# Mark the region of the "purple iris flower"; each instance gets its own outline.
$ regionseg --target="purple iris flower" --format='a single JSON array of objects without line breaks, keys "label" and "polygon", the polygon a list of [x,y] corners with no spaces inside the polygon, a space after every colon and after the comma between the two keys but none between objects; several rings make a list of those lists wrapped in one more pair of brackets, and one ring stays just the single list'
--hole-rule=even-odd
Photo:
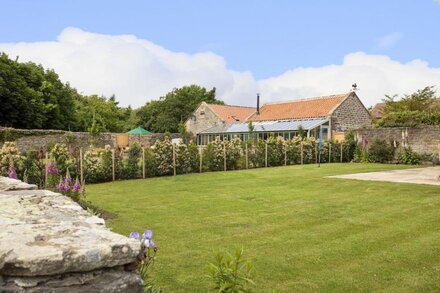
[{"label": "purple iris flower", "polygon": [[132,233],[131,231],[129,238],[139,239],[139,237],[140,237],[138,232],[137,231],[133,231]]},{"label": "purple iris flower", "polygon": [[147,240],[145,239],[151,240],[153,236],[153,232],[150,230],[145,230],[142,236],[142,239]]}]

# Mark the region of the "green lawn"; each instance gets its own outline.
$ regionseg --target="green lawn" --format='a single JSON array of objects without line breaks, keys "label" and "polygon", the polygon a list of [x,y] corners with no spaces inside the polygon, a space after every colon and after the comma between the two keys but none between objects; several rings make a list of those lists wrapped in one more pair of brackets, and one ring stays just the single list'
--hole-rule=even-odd
[{"label": "green lawn", "polygon": [[153,229],[155,240],[160,249],[154,271],[155,283],[171,292],[206,292],[210,282],[205,276],[207,265],[216,251],[223,250],[234,251],[236,247],[244,246],[245,254],[253,261],[255,269],[256,292],[269,292],[273,289],[283,292],[306,291],[347,291],[427,292],[440,291],[440,188],[435,186],[323,178],[329,175],[403,168],[403,166],[371,164],[323,164],[320,169],[315,165],[310,165],[185,175],[91,185],[87,186],[87,197],[93,204],[117,215],[106,223],[116,232],[127,235],[133,230]]}]

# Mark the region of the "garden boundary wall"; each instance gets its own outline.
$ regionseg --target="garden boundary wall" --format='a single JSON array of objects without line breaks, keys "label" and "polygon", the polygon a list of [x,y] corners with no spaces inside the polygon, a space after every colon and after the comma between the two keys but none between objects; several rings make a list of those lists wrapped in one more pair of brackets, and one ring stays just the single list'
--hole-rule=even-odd
[{"label": "garden boundary wall", "polygon": [[138,292],[143,292],[143,283],[136,269],[138,256],[142,253],[139,241],[111,232],[105,225],[104,220],[90,214],[68,197],[63,195],[46,190],[37,190],[37,187],[11,178],[0,177],[0,263],[0,292]]},{"label": "garden boundary wall", "polygon": [[[91,144],[91,135],[87,132],[73,132],[58,130],[42,130],[22,129],[6,128],[0,127],[0,149],[5,141],[15,141],[19,151],[23,153],[29,150],[38,150],[42,147],[44,151],[47,151],[49,147],[56,143],[65,143],[73,149],[78,148],[88,148]],[[157,139],[162,139],[165,135],[161,133],[156,134],[144,135],[132,134],[128,134],[129,145],[135,142],[139,143],[144,147],[152,146]],[[95,140],[95,146],[103,148],[108,145],[112,148],[117,147],[116,137],[121,134],[115,133],[100,133]],[[178,138],[180,134],[170,134],[170,138]]]},{"label": "garden boundary wall", "polygon": [[400,147],[409,147],[414,151],[420,154],[440,154],[440,126],[425,126],[421,127],[408,128],[404,127],[382,128],[365,128],[356,130],[358,141],[361,142],[366,140],[370,143],[377,138],[383,139],[399,148]]}]

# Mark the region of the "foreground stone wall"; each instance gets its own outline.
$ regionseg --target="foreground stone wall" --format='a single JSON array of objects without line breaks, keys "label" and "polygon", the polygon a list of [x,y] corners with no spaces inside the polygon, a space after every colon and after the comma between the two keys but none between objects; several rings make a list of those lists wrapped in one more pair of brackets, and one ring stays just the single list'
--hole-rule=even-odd
[{"label": "foreground stone wall", "polygon": [[[0,126],[0,149],[5,141],[16,141],[17,147],[21,152],[25,152],[29,150],[38,150],[42,147],[45,151],[52,145],[56,143],[69,143],[72,149],[79,148],[86,148],[90,146],[91,138],[89,132],[71,132],[56,130],[31,130],[23,129],[1,128]],[[159,134],[143,135],[128,135],[129,144],[135,142],[139,142],[142,146],[147,147],[153,145],[155,141],[164,137],[164,134],[157,133]],[[118,134],[116,133],[100,133],[96,140],[95,145],[102,148],[109,144],[114,149],[117,145],[116,138]],[[171,138],[176,138],[180,136],[177,134],[170,134]]]},{"label": "foreground stone wall", "polygon": [[376,138],[384,139],[392,144],[395,141],[397,145],[402,146],[404,142],[416,152],[422,154],[436,154],[440,153],[440,126],[425,126],[427,127],[409,128],[401,128],[397,127],[393,128],[373,128],[359,129],[356,131],[359,142],[363,137],[367,138],[370,142]]},{"label": "foreground stone wall", "polygon": [[138,241],[112,232],[106,228],[102,219],[91,215],[66,196],[45,190],[37,190],[36,186],[23,183],[21,181],[0,177],[0,292],[143,292],[143,286],[142,281],[136,271],[136,261],[140,251],[140,246]]}]

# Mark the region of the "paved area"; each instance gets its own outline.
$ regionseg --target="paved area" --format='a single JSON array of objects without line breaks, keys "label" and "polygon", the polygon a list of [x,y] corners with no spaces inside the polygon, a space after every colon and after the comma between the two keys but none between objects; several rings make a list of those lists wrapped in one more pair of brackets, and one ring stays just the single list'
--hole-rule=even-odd
[{"label": "paved area", "polygon": [[359,180],[380,181],[395,182],[436,185],[440,186],[440,166],[435,167],[417,168],[412,169],[384,171],[376,172],[360,173],[344,175],[332,176],[328,176],[331,178],[354,179]]}]

